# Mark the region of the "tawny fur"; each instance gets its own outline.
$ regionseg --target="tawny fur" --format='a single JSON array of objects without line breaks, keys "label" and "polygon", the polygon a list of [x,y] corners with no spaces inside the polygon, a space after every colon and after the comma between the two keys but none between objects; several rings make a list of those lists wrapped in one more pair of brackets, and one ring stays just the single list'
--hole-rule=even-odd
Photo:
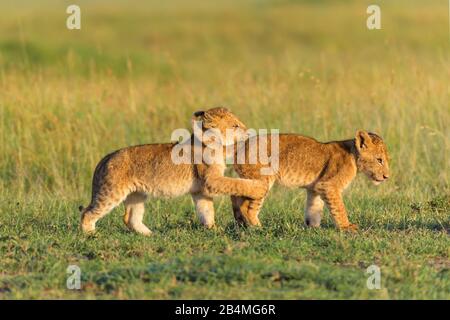
[{"label": "tawny fur", "polygon": [[[355,177],[358,171],[364,172],[376,185],[389,178],[388,154],[385,143],[378,135],[359,130],[356,135],[355,139],[322,143],[308,137],[292,134],[283,134],[279,136],[279,170],[269,175],[261,175],[260,169],[265,166],[259,164],[253,165],[247,164],[235,164],[235,169],[240,177],[258,180],[266,182],[270,189],[275,182],[285,186],[306,188],[307,196],[305,212],[305,223],[312,227],[320,227],[324,204],[328,207],[336,227],[340,229],[357,229],[356,225],[349,222],[348,216],[343,202],[342,193]],[[253,226],[261,226],[258,215],[265,199],[249,199],[232,196],[233,211],[235,217],[238,222]],[[270,139],[268,139],[268,156],[277,156],[271,149]],[[248,147],[252,138],[246,142],[246,155],[248,160]]]},{"label": "tawny fur", "polygon": [[[210,165],[205,163],[195,164],[175,164],[172,160],[171,155],[172,149],[178,143],[168,143],[164,144],[152,144],[128,147],[114,152],[104,157],[97,166],[93,178],[91,203],[82,212],[81,227],[84,232],[93,232],[97,221],[108,213],[115,207],[124,201],[125,207],[124,222],[132,230],[148,236],[151,232],[142,222],[144,214],[144,203],[148,196],[155,197],[175,197],[190,193],[193,198],[197,212],[202,223],[209,228],[214,225],[214,217],[213,196],[221,194],[258,198],[263,198],[267,190],[267,185],[263,182],[244,179],[224,177],[225,163],[225,157]],[[238,118],[225,108],[214,108],[207,111],[196,112],[193,120],[202,121],[203,130],[214,128],[220,130],[221,135],[225,136],[226,130],[239,128],[243,134],[236,135],[231,143],[235,143],[246,139],[245,126]],[[193,140],[197,138],[194,134],[190,141],[184,142],[192,144],[192,152],[201,151],[206,147],[203,143],[196,147]],[[219,145],[220,149],[226,145]]]}]

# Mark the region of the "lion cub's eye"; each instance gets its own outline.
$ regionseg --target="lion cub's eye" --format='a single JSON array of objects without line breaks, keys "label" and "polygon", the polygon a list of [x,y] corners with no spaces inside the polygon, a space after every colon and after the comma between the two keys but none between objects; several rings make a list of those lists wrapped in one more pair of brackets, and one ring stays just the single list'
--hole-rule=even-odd
[{"label": "lion cub's eye", "polygon": [[377,158],[377,161],[381,164],[383,164],[383,159],[381,158]]},{"label": "lion cub's eye", "polygon": [[241,127],[237,124],[236,124],[232,127],[234,128],[238,128]]}]

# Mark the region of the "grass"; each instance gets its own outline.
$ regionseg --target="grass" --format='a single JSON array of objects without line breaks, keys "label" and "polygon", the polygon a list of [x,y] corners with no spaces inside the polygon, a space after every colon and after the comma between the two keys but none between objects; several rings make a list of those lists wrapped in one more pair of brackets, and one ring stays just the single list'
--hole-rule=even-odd
[{"label": "grass", "polygon": [[[382,11],[382,30],[368,31],[365,26],[367,1],[349,1],[344,5],[336,1],[214,1],[178,1],[163,5],[155,1],[126,5],[121,1],[79,1],[82,12],[82,30],[70,31],[65,28],[65,4],[61,1],[21,1],[0,5],[0,217],[0,298],[186,298],[267,298],[294,299],[328,298],[450,299],[449,221],[450,201],[449,175],[450,71],[448,19],[446,1],[379,1]],[[91,238],[80,234],[78,205],[86,205],[90,196],[90,181],[95,165],[104,154],[127,145],[169,141],[172,130],[189,126],[190,116],[194,110],[221,104],[229,107],[251,128],[279,128],[281,132],[299,132],[323,141],[350,138],[360,127],[382,134],[391,152],[391,180],[376,189],[361,175],[345,193],[351,221],[362,227],[358,234],[338,234],[327,214],[321,230],[308,230],[303,225],[304,192],[274,188],[261,213],[262,230],[241,230],[234,225],[228,198],[216,198],[217,229],[205,230],[199,225],[189,196],[168,200],[149,200],[145,222],[155,232],[149,239],[127,232],[121,221],[121,207],[99,222],[98,234]],[[67,266],[77,264],[82,270],[82,290],[66,289]],[[366,268],[374,263],[381,268],[381,290],[368,290]]]}]

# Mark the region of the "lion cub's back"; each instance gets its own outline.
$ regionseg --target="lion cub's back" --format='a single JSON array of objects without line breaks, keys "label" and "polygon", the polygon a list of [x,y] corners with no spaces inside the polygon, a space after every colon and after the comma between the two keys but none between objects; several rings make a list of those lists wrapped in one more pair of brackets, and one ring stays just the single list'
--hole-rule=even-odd
[{"label": "lion cub's back", "polygon": [[108,183],[114,183],[120,185],[125,185],[133,191],[137,191],[144,192],[156,197],[171,197],[180,195],[189,192],[193,185],[195,178],[195,173],[191,164],[174,164],[171,158],[171,151],[174,144],[168,143],[166,144],[150,144],[133,146],[118,150],[104,158],[98,165],[104,168],[97,168],[94,179],[107,180]]},{"label": "lion cub's back", "polygon": [[[289,187],[309,185],[317,178],[324,166],[328,157],[328,153],[325,146],[321,143],[312,138],[296,134],[280,134],[279,139],[278,148],[272,148],[272,144],[270,139],[267,135],[267,155],[273,160],[278,159],[278,169],[273,175],[276,180],[281,184]],[[249,139],[246,144],[246,164],[239,164],[235,165],[235,169],[241,177],[254,179],[258,179],[262,178],[260,169],[263,167],[269,167],[269,164],[263,165],[259,163],[255,165],[249,163],[249,154],[252,144],[256,145],[259,153],[259,141],[254,144],[255,138],[258,141],[265,136],[256,136]]]},{"label": "lion cub's back", "polygon": [[279,171],[278,180],[282,185],[289,186],[306,186],[310,184],[315,180],[322,170],[328,158],[328,154],[323,144],[312,138],[295,134],[284,134],[280,136],[279,150],[280,148],[279,159]]}]

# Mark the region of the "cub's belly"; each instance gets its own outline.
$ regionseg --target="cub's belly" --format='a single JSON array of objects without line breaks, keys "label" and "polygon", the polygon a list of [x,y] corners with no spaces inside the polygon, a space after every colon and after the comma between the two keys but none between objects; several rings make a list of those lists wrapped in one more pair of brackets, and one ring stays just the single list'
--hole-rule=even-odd
[{"label": "cub's belly", "polygon": [[278,178],[278,183],[284,186],[289,187],[305,187],[309,185],[313,184],[317,177],[317,174],[298,170],[282,170]]},{"label": "cub's belly", "polygon": [[168,170],[158,171],[148,174],[144,177],[140,177],[141,185],[137,188],[153,197],[161,197],[168,198],[180,196],[189,193],[198,192],[199,186],[198,180],[195,176],[193,171],[186,168],[181,168],[175,167]]}]

